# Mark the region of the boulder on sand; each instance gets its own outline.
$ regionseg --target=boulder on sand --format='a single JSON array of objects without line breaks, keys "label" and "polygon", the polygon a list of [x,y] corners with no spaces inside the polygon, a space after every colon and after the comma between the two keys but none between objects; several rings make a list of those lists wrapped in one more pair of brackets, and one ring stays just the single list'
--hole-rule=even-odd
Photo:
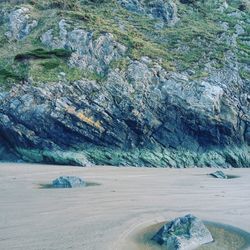
[{"label": "boulder on sand", "polygon": [[227,179],[228,178],[226,174],[224,172],[220,171],[216,171],[216,172],[209,174],[212,176],[216,178],[223,179]]},{"label": "boulder on sand", "polygon": [[158,244],[166,246],[166,249],[171,250],[191,250],[196,248],[202,245],[213,241],[212,235],[201,220],[190,214],[183,217],[179,217],[168,223],[163,226],[156,234],[152,239],[152,240],[157,242]]},{"label": "boulder on sand", "polygon": [[69,188],[82,187],[86,185],[85,180],[84,182],[81,178],[74,176],[61,176],[53,181],[52,184],[54,188]]}]

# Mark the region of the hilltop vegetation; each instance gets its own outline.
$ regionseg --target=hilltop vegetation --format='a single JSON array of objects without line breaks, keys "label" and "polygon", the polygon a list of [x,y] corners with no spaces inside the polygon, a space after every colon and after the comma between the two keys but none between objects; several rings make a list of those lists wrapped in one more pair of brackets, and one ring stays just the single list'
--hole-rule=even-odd
[{"label": "hilltop vegetation", "polygon": [[[152,18],[135,11],[131,11],[119,5],[119,1],[94,0],[90,1],[66,1],[61,0],[53,1],[9,1],[9,3],[1,4],[3,10],[15,8],[22,6],[31,7],[31,18],[37,19],[38,27],[26,38],[18,41],[8,39],[5,35],[9,26],[0,21],[0,39],[1,43],[0,50],[1,59],[0,64],[0,82],[6,82],[32,78],[35,82],[56,80],[60,71],[64,70],[72,81],[75,69],[62,66],[64,62],[55,58],[48,60],[37,60],[31,63],[17,62],[13,59],[20,53],[29,53],[34,50],[44,48],[40,38],[45,30],[53,27],[57,29],[56,24],[63,18],[69,20],[79,27],[93,32],[95,37],[104,32],[112,33],[116,40],[128,48],[126,57],[111,64],[120,68],[126,67],[128,59],[139,59],[143,56],[147,56],[160,63],[167,71],[184,71],[189,69],[193,71],[192,78],[199,78],[208,75],[205,66],[209,63],[215,68],[223,68],[226,63],[225,53],[230,50],[237,54],[239,63],[249,63],[249,32],[238,37],[236,45],[228,41],[235,32],[235,26],[240,23],[243,29],[249,30],[249,3],[242,1],[229,1],[225,8],[225,1],[176,1],[178,11],[175,18],[179,20],[173,25],[164,24],[161,20]],[[249,80],[249,73],[242,65],[241,76]],[[95,75],[97,72],[89,72],[89,75]]]}]

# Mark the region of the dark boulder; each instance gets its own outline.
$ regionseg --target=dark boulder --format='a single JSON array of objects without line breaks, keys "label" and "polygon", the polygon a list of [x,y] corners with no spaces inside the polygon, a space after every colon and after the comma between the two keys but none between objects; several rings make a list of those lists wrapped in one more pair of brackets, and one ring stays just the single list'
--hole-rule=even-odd
[{"label": "dark boulder", "polygon": [[86,184],[81,178],[74,176],[61,176],[53,181],[52,184],[54,188],[69,188],[82,187],[86,185]]},{"label": "dark boulder", "polygon": [[224,172],[220,171],[216,171],[216,172],[209,174],[215,178],[223,179],[227,179],[228,178],[226,174]]},{"label": "dark boulder", "polygon": [[212,235],[201,220],[194,216],[190,214],[183,217],[179,217],[168,223],[163,226],[156,234],[152,239],[152,240],[157,242],[158,244],[166,246],[166,249],[173,250],[181,250],[194,249],[202,245],[213,241]]}]

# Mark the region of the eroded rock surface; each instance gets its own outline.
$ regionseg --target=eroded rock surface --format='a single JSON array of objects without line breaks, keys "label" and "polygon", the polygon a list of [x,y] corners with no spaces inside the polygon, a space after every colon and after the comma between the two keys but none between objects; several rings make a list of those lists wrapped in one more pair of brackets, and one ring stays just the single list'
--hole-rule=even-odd
[{"label": "eroded rock surface", "polygon": [[[208,81],[197,81],[191,82],[182,75],[174,74],[169,74],[159,66],[152,68],[140,61],[133,61],[129,66],[127,72],[111,71],[108,75],[107,80],[101,85],[94,81],[84,80],[77,81],[70,84],[58,83],[35,87],[29,84],[21,85],[14,88],[1,101],[0,127],[9,143],[21,148],[33,148],[37,149],[48,148],[56,149],[71,148],[82,149],[88,145],[92,145],[128,150],[137,147],[141,148],[160,147],[177,149],[185,148],[192,151],[209,148],[213,146],[224,147],[238,143],[242,144],[246,140],[244,132],[245,124],[239,117],[239,102],[227,93],[227,87],[223,88]],[[249,156],[242,156],[244,162],[236,160],[227,164],[239,166],[247,164]],[[224,164],[229,157],[224,156]],[[196,164],[190,161],[190,165]]]},{"label": "eroded rock surface", "polygon": [[165,23],[169,25],[173,25],[174,24],[178,21],[177,12],[177,8],[174,2],[175,1],[170,0],[166,1],[162,0],[147,1],[141,0],[117,0],[118,3],[123,7],[130,11],[135,12],[141,14],[146,14],[153,18],[161,20]]},{"label": "eroded rock surface", "polygon": [[15,39],[19,40],[23,39],[28,35],[32,32],[31,31],[38,25],[38,21],[31,17],[31,12],[29,8],[25,7],[21,7],[10,12],[8,17],[9,19],[9,30],[5,35],[10,39]]},{"label": "eroded rock surface", "polygon": [[94,37],[94,33],[80,29],[75,29],[70,25],[63,19],[58,23],[59,34],[54,36],[53,33],[56,33],[51,29],[44,33],[41,38],[41,42],[45,45],[51,48],[66,48],[72,50],[73,52],[70,59],[70,64],[90,71],[95,71],[99,73],[103,73],[107,71],[109,65],[113,60],[117,60],[124,56],[126,51],[126,47],[122,45],[115,41],[113,35],[109,33],[105,33],[100,36],[96,39]]},{"label": "eroded rock surface", "polygon": [[[237,150],[226,150],[231,145],[248,143],[245,133],[247,124],[239,115],[242,111],[239,107],[239,101],[231,93],[227,87],[208,80],[190,82],[184,75],[168,73],[158,65],[152,68],[142,61],[132,61],[124,73],[115,70],[108,73],[106,81],[100,85],[96,81],[82,80],[69,83],[59,82],[36,87],[30,84],[18,85],[9,92],[5,97],[1,99],[0,128],[9,144],[15,145],[16,149],[31,148],[41,150],[45,148],[57,151],[67,149],[81,150],[84,154],[85,149],[91,146],[109,148],[128,151],[136,148],[157,150],[160,154],[158,161],[160,165],[170,165],[195,166],[199,165],[212,166],[246,166],[249,162],[249,154],[243,150],[238,155]],[[192,153],[181,165],[172,152],[171,160],[164,160],[164,148],[177,151],[188,150]],[[207,158],[212,146],[215,150],[211,159],[203,161],[204,153],[208,152]],[[221,148],[225,148],[225,153]]]},{"label": "eroded rock surface", "polygon": [[[161,22],[169,24],[175,19],[177,5],[181,8],[179,3],[175,6],[172,1],[140,1],[120,0],[119,3],[130,12],[125,11],[120,6],[113,11],[124,11],[118,25],[111,20],[102,19],[91,14],[83,8],[81,13],[70,10],[35,10],[37,17],[52,13],[51,19],[38,20],[41,25],[35,27],[32,8],[24,6],[0,11],[4,17],[0,19],[0,30],[9,29],[10,41],[0,38],[5,43],[0,49],[6,58],[0,65],[0,129],[1,147],[10,148],[12,152],[25,161],[80,165],[100,164],[166,167],[250,167],[250,96],[249,81],[246,77],[248,70],[247,59],[239,60],[239,42],[241,38],[241,57],[246,55],[247,37],[246,21],[238,20],[243,14],[236,10],[233,25],[226,22],[228,14],[218,9],[220,15],[226,15],[225,22],[220,21],[213,35],[219,47],[223,41],[223,54],[218,56],[225,58],[225,63],[218,64],[215,52],[212,47],[209,55],[213,58],[197,68],[180,69],[177,61],[173,61],[171,66],[167,64],[172,58],[160,58],[170,46],[172,55],[180,59],[179,51],[186,53],[191,50],[188,60],[192,61],[195,54],[205,46],[211,47],[213,43],[205,40],[206,33],[201,28],[201,34],[192,29],[190,34],[182,34],[185,38],[180,47],[173,47],[183,38],[173,31],[178,26],[164,26],[163,31],[156,34],[152,29]],[[71,57],[56,57],[55,49],[70,51]],[[28,41],[31,30],[37,31],[37,40]],[[17,74],[18,67],[27,74],[22,79]],[[192,51],[191,41],[196,38],[197,51]],[[195,13],[199,11],[188,5],[187,13]],[[26,60],[16,62],[17,54]],[[141,50],[146,54],[151,49],[151,56],[141,55]],[[136,31],[136,25],[131,29],[135,20],[140,28]],[[173,40],[167,40],[170,36],[163,33],[173,34]],[[98,30],[95,20],[103,27]],[[37,43],[43,48],[37,50]],[[165,42],[170,44],[162,49]],[[105,8],[113,7],[108,3]],[[142,20],[138,20],[138,12]],[[20,52],[24,45],[25,51]],[[32,57],[32,53],[39,53]]]}]

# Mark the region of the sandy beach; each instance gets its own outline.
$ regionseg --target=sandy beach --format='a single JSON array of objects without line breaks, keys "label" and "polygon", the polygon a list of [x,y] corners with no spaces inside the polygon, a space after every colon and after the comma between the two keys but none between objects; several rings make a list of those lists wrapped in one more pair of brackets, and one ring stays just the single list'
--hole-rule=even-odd
[{"label": "sandy beach", "polygon": [[[77,167],[22,164],[9,164],[1,163],[0,171],[0,249],[37,250],[73,249],[96,250],[129,249],[127,243],[128,239],[133,232],[142,228],[191,213],[205,220],[222,223],[237,227],[250,232],[250,169],[228,169],[223,172],[227,174],[236,175],[241,178],[222,180],[216,179],[208,175],[216,169],[172,169],[138,168],[94,167],[81,168]],[[49,184],[54,179],[62,175],[76,175],[91,183],[97,183],[101,185],[91,185],[85,188],[67,189],[51,189],[41,188],[42,184]]]}]

